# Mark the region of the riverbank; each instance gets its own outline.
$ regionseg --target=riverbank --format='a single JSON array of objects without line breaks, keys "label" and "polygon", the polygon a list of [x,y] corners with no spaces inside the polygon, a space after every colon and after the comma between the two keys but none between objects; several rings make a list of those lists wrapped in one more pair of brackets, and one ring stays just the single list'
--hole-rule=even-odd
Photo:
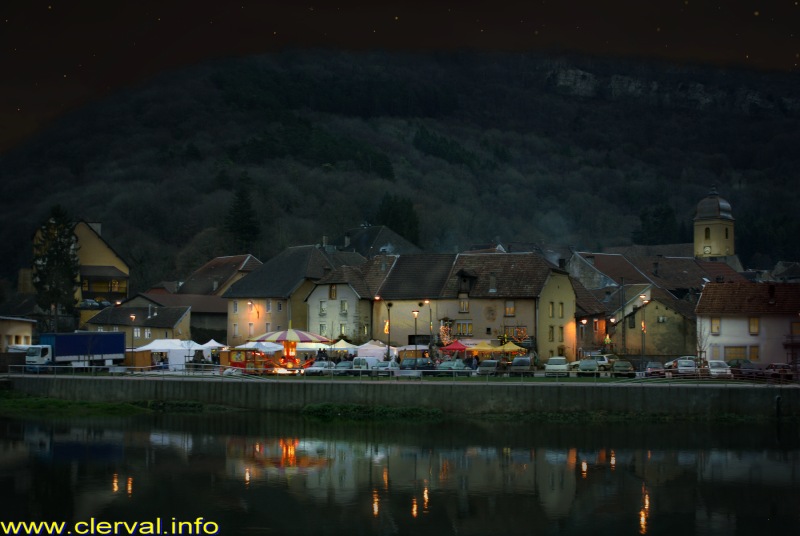
[{"label": "riverbank", "polygon": [[11,379],[14,390],[31,396],[86,403],[112,403],[135,404],[146,400],[150,404],[198,403],[207,406],[300,414],[307,407],[319,404],[373,408],[417,408],[449,415],[488,418],[554,419],[580,415],[595,419],[625,418],[671,420],[759,420],[800,418],[800,389],[797,385],[699,384],[677,384],[612,383],[607,384],[531,383],[411,382],[377,381],[226,381],[219,379],[168,378],[64,377],[16,376]]}]

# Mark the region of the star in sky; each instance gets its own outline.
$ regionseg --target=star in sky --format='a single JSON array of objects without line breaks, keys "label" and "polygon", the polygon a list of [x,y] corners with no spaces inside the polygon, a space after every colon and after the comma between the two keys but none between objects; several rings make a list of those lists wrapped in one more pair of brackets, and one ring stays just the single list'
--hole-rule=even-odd
[{"label": "star in sky", "polygon": [[385,1],[349,0],[304,4],[284,1],[254,0],[235,2],[171,0],[167,2],[148,0],[113,2],[90,0],[8,0],[0,4],[0,48],[3,58],[4,82],[0,88],[0,123],[10,126],[0,133],[0,151],[10,146],[61,113],[125,86],[143,81],[157,73],[210,59],[278,51],[286,47],[326,47],[358,50],[373,49],[424,51],[448,49],[470,49],[549,52],[573,52],[602,56],[650,59],[798,72],[800,61],[800,0],[745,1],[657,0],[531,0]]}]

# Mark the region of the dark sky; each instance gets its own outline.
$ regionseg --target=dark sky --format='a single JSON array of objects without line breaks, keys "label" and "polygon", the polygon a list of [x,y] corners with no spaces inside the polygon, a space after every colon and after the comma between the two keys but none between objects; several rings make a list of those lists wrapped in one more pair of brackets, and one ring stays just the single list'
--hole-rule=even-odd
[{"label": "dark sky", "polygon": [[616,57],[632,57],[797,72],[800,61],[800,0],[663,0],[393,1],[318,1],[146,0],[92,1],[70,0],[3,0],[0,4],[0,126],[0,151],[5,150],[65,111],[163,71],[213,58],[251,54],[305,46],[363,49],[426,50],[460,48],[524,51],[566,51]]}]

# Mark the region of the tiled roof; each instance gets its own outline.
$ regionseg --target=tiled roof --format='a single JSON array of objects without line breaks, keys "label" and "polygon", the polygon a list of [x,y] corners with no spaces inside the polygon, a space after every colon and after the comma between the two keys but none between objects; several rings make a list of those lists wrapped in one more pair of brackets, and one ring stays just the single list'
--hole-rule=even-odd
[{"label": "tiled roof", "polygon": [[347,284],[351,286],[359,297],[363,299],[370,299],[379,294],[380,288],[397,259],[397,256],[377,256],[357,266],[340,266],[329,274],[318,281],[317,284]]},{"label": "tiled roof", "polygon": [[260,261],[250,254],[218,257],[211,260],[190,275],[177,291],[181,294],[198,294],[213,295],[217,289],[222,288],[233,278],[242,273],[248,273],[261,265]]},{"label": "tiled roof", "polygon": [[142,295],[154,304],[161,306],[186,306],[191,307],[193,313],[227,314],[227,300],[219,296],[213,295],[181,294],[153,293],[143,293]]},{"label": "tiled roof", "polygon": [[763,315],[776,314],[797,316],[800,311],[800,285],[789,283],[759,283],[746,282],[742,283],[709,283],[704,288],[696,308],[697,315]]},{"label": "tiled roof", "polygon": [[746,280],[726,264],[717,262],[701,261],[692,257],[676,257],[651,256],[647,257],[629,257],[630,262],[659,287],[672,292],[689,289],[700,289],[705,283],[713,281],[718,282],[718,277],[725,281],[735,281],[742,282]]},{"label": "tiled roof", "polygon": [[687,243],[656,245],[634,245],[611,247],[603,248],[602,252],[608,254],[619,254],[628,257],[669,256],[676,257],[692,257],[694,254],[694,243]]},{"label": "tiled roof", "polygon": [[355,251],[367,259],[381,254],[388,254],[392,255],[421,253],[421,249],[384,225],[364,226],[348,230],[331,243],[342,251]]},{"label": "tiled roof", "polygon": [[579,254],[591,264],[600,272],[606,275],[612,279],[618,284],[626,284],[649,283],[649,279],[636,268],[625,256],[618,254],[592,253],[581,252]]},{"label": "tiled roof", "polygon": [[431,299],[439,296],[449,277],[457,254],[431,254],[411,254],[398,256],[394,264],[379,289],[379,295],[384,299],[400,300],[405,299]]},{"label": "tiled roof", "polygon": [[581,315],[592,316],[605,314],[608,309],[593,293],[588,290],[576,279],[571,277],[570,279],[576,298],[576,315]]},{"label": "tiled roof", "polygon": [[[468,295],[472,298],[517,298],[538,297],[545,283],[552,272],[567,273],[554,266],[537,253],[494,253],[476,254],[462,253],[457,256],[440,297],[445,298],[458,298],[460,274],[467,273],[474,274],[476,278]],[[494,275],[495,289],[491,288],[492,275]]]},{"label": "tiled roof", "polygon": [[322,248],[312,245],[289,247],[235,283],[223,294],[223,298],[289,298],[294,291],[306,280],[316,281],[322,278],[335,268],[335,264]]},{"label": "tiled roof", "polygon": [[[155,310],[147,307],[107,307],[101,310],[86,322],[89,324],[96,325],[141,326],[159,328],[172,328],[178,324],[182,318],[190,312],[190,307],[159,307]],[[131,314],[135,314],[135,319],[131,319]]]}]

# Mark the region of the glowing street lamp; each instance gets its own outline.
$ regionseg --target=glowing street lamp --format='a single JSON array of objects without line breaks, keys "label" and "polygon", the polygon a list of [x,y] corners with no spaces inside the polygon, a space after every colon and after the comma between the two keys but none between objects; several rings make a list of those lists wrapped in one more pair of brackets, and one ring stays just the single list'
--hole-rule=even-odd
[{"label": "glowing street lamp", "polygon": [[419,310],[412,310],[412,314],[414,318],[414,354],[416,358],[417,356],[417,319],[419,314]]}]

